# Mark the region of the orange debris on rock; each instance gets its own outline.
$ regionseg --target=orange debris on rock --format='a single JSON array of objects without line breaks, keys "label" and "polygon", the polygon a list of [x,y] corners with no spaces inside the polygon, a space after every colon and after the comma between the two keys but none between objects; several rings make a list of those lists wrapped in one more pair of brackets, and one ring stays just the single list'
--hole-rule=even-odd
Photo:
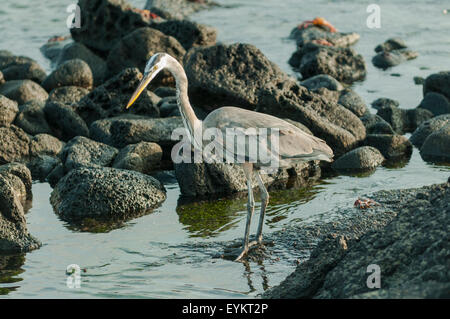
[{"label": "orange debris on rock", "polygon": [[313,20],[308,20],[303,22],[299,25],[298,26],[299,29],[304,29],[314,25],[328,29],[329,32],[337,32],[337,30],[333,25],[323,18],[321,17],[317,17]]}]

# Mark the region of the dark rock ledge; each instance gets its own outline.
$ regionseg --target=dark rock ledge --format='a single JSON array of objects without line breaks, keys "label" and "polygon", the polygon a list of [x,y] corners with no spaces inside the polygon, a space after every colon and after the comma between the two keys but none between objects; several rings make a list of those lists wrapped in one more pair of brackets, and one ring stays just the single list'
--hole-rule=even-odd
[{"label": "dark rock ledge", "polygon": [[[448,271],[450,264],[450,177],[448,182],[414,189],[383,191],[375,192],[371,197],[382,205],[364,211],[349,207],[340,213],[341,217],[325,224],[303,228],[287,229],[276,236],[290,239],[291,243],[295,238],[301,243],[310,243],[314,248],[309,259],[299,264],[296,270],[279,285],[264,293],[263,298],[450,298],[450,275]],[[369,289],[366,283],[368,278],[367,267],[372,264],[379,264],[381,272],[381,289]],[[318,244],[314,244],[314,238],[318,239]]]}]

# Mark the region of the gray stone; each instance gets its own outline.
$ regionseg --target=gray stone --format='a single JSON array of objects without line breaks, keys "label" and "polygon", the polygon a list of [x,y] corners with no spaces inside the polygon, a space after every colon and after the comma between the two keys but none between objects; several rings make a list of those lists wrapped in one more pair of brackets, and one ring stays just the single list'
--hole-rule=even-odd
[{"label": "gray stone", "polygon": [[98,86],[103,82],[106,72],[106,61],[101,58],[81,43],[76,42],[72,42],[64,46],[59,55],[57,63],[58,66],[65,62],[69,60],[76,59],[80,59],[88,64],[93,74],[94,86]]},{"label": "gray stone", "polygon": [[354,44],[359,40],[360,36],[356,33],[352,33],[330,32],[324,28],[317,26],[312,26],[305,28],[301,28],[295,27],[291,32],[289,37],[296,40],[297,47],[301,47],[310,42],[316,40],[326,40],[331,44],[337,47],[347,47]]},{"label": "gray stone", "polygon": [[382,154],[376,148],[369,146],[362,146],[351,151],[345,154],[332,163],[332,167],[337,170],[359,171],[372,169],[382,164],[385,160]]},{"label": "gray stone", "polygon": [[[123,37],[117,45],[111,49],[107,59],[107,73],[108,77],[114,76],[127,68],[138,68],[140,72],[144,72],[145,67],[150,57],[159,52],[166,52],[181,62],[186,52],[182,45],[173,37],[167,35],[155,29],[147,27],[137,29]],[[172,76],[167,72],[163,72],[163,74],[156,77],[155,80],[161,82]]]},{"label": "gray stone", "polygon": [[[8,166],[0,166],[0,253],[10,253],[27,252],[40,247],[41,243],[28,233],[25,217],[25,211],[28,206],[27,201],[31,199],[31,175],[28,169],[22,165],[18,168],[18,164],[12,164]],[[29,185],[28,189],[25,184]]]},{"label": "gray stone", "polygon": [[313,91],[319,88],[323,87],[329,89],[327,90],[336,91],[340,91],[344,89],[343,85],[338,81],[331,76],[326,74],[320,74],[311,77],[301,82],[300,83],[300,84],[308,89]]},{"label": "gray stone", "polygon": [[428,136],[433,133],[438,131],[448,123],[450,123],[450,114],[444,114],[446,115],[441,115],[433,118],[421,124],[413,133],[410,138],[411,143],[420,149],[423,143]]},{"label": "gray stone", "polygon": [[153,171],[159,168],[162,156],[163,151],[159,145],[155,143],[145,142],[140,142],[140,143],[129,145],[120,150],[119,154],[116,157],[112,166],[115,168],[119,168],[136,171],[141,173],[148,174]]},{"label": "gray stone", "polygon": [[412,145],[406,137],[401,135],[375,134],[368,134],[365,143],[367,145],[372,146],[378,149],[384,157],[388,160],[394,160],[408,158],[412,155]]},{"label": "gray stone", "polygon": [[[241,166],[236,164],[216,163],[211,164],[207,163],[180,163],[174,165],[176,177],[182,194],[189,197],[202,197],[210,195],[218,195],[231,194],[246,191],[247,187],[244,171]],[[307,162],[298,164],[288,168],[280,168],[276,173],[270,174],[262,174],[263,181],[269,189],[283,189],[295,186],[304,186],[320,177],[320,168],[316,162]],[[257,187],[257,182],[253,179],[253,186]]]},{"label": "gray stone", "polygon": [[23,104],[33,99],[37,100],[44,101],[48,98],[48,94],[40,85],[33,81],[29,80],[12,80],[14,81],[9,81],[0,86],[0,94],[4,95],[10,99],[17,101],[19,105]]},{"label": "gray stone", "polygon": [[144,8],[153,12],[157,9],[161,10],[168,13],[171,18],[181,19],[195,12],[213,7],[214,6],[218,6],[218,4],[210,0],[195,1],[177,0],[148,0]]},{"label": "gray stone", "polygon": [[193,47],[202,46],[207,46],[214,45],[216,42],[217,31],[214,28],[204,25],[188,20],[170,20],[152,24],[151,27],[158,30],[167,35],[173,37],[178,40],[185,50],[188,50]]},{"label": "gray stone", "polygon": [[108,145],[94,141],[82,136],[77,136],[68,142],[63,149],[60,156],[66,172],[81,167],[98,167],[111,166],[115,158],[118,153],[117,149]]},{"label": "gray stone", "polygon": [[356,81],[363,80],[366,75],[366,67],[363,57],[355,52],[352,48],[346,48],[332,47],[315,44],[310,42],[311,43],[307,43],[296,52],[289,62],[293,67],[298,68],[304,79],[320,74],[327,74],[333,77],[337,80],[344,83],[350,84]]},{"label": "gray stone", "polygon": [[94,80],[92,72],[88,64],[82,60],[78,59],[73,59],[64,62],[58,66],[56,70],[55,70],[43,81],[42,86],[49,92],[56,88],[67,86],[76,86],[83,87],[87,89],[92,89]]},{"label": "gray stone", "polygon": [[443,95],[438,93],[432,92],[428,92],[425,96],[418,107],[418,108],[422,108],[428,110],[435,116],[446,114],[450,113],[450,101]]},{"label": "gray stone", "polygon": [[379,45],[375,48],[375,52],[390,51],[407,48],[407,46],[403,39],[397,38],[390,38],[383,43]]},{"label": "gray stone", "polygon": [[53,136],[48,134],[37,134],[31,139],[30,146],[30,154],[32,157],[41,156],[50,156],[55,157],[59,155],[65,145],[66,144]]},{"label": "gray stone", "polygon": [[165,200],[166,196],[164,186],[158,181],[152,177],[136,172],[123,170],[112,168],[80,168],[73,170],[60,180],[54,189],[51,195],[50,201],[55,211],[63,220],[70,221],[77,221],[87,217],[102,219],[126,219],[147,213]]},{"label": "gray stone", "polygon": [[404,49],[399,50],[389,51],[383,51],[379,53],[373,57],[372,62],[375,66],[379,68],[386,69],[397,65],[408,60],[414,59],[418,57],[418,53],[410,50]]},{"label": "gray stone", "polygon": [[338,103],[342,105],[346,108],[353,112],[356,116],[360,117],[367,113],[368,109],[363,99],[354,91],[350,89],[344,89],[346,90],[342,91],[338,101]]},{"label": "gray stone", "polygon": [[193,105],[203,108],[208,111],[224,106],[235,106],[254,110],[258,102],[258,91],[269,83],[280,83],[286,81],[289,77],[277,66],[266,58],[261,51],[252,45],[237,43],[230,45],[219,44],[214,46],[193,48],[185,55],[184,66],[189,82],[189,96]]},{"label": "gray stone", "polygon": [[20,64],[14,64],[7,67],[1,70],[6,81],[17,80],[23,80],[28,79],[33,81],[39,84],[42,83],[46,76],[46,74],[42,67],[38,64],[33,61],[28,63]]},{"label": "gray stone", "polygon": [[78,4],[80,8],[81,16],[81,28],[70,28],[71,34],[75,41],[83,44],[89,48],[105,53],[112,49],[121,38],[140,27],[148,26],[150,21],[138,12],[134,11],[132,6],[123,0],[79,0]]},{"label": "gray stone", "polygon": [[13,101],[2,95],[0,95],[0,126],[7,126],[11,124],[14,120],[19,110],[18,107],[17,102]]},{"label": "gray stone", "polygon": [[25,162],[29,160],[30,150],[29,151],[30,138],[23,130],[13,124],[8,127],[0,127],[0,165],[12,162]]},{"label": "gray stone", "polygon": [[271,85],[264,88],[261,92],[257,111],[270,114],[282,118],[288,118],[306,125],[314,135],[326,141],[328,145],[332,148],[336,156],[342,155],[357,146],[366,137],[366,131],[364,126],[360,119],[350,111],[341,105],[329,101],[299,85],[293,81],[287,81],[282,84],[275,86]]},{"label": "gray stone", "polygon": [[397,107],[399,106],[399,102],[395,100],[387,98],[379,98],[374,101],[373,101],[371,105],[374,109],[378,110],[385,107]]},{"label": "gray stone", "polygon": [[438,73],[434,74],[431,75],[426,78],[423,88],[423,92],[424,96],[429,92],[434,92],[439,93],[443,95],[450,101],[450,71],[443,71]]},{"label": "gray stone", "polygon": [[84,97],[89,93],[88,89],[76,86],[65,86],[63,87],[56,88],[49,93],[48,101],[53,101],[72,106],[80,101]]},{"label": "gray stone", "polygon": [[445,125],[437,131],[430,134],[425,140],[420,150],[421,157],[426,161],[437,162],[450,163],[450,122]]},{"label": "gray stone", "polygon": [[49,134],[53,133],[45,117],[44,110],[45,102],[38,100],[31,100],[20,106],[19,111],[15,119],[14,124],[19,127],[23,129],[27,133],[33,135],[44,133]]},{"label": "gray stone", "polygon": [[58,102],[49,102],[45,104],[44,110],[45,116],[51,128],[54,135],[63,141],[67,141],[71,139],[76,136],[89,136],[89,130],[86,124],[82,118],[69,106],[62,104]]},{"label": "gray stone", "polygon": [[[309,260],[300,264],[295,271],[278,286],[264,294],[265,298],[419,298],[449,298],[450,278],[448,272],[448,244],[450,197],[450,183],[445,183],[416,189],[381,191],[369,196],[381,204],[381,208],[367,210],[364,215],[375,209],[379,215],[389,211],[393,217],[389,218],[379,227],[371,227],[374,231],[357,232],[353,235],[343,235],[341,231],[323,238],[313,251]],[[381,270],[381,289],[371,289],[366,284],[368,278],[367,267],[372,264],[378,265]],[[348,215],[355,208],[348,208]],[[417,200],[419,194],[425,199]]]},{"label": "gray stone", "polygon": [[378,115],[377,115],[369,113],[366,114],[360,118],[366,128],[367,135],[368,134],[394,134],[394,131],[391,125]]}]

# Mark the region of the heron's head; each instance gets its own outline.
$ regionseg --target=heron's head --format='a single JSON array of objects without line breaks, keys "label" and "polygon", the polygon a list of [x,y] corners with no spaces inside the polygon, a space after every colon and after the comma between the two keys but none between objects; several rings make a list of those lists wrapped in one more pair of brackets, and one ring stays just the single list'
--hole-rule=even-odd
[{"label": "heron's head", "polygon": [[165,68],[169,60],[170,55],[163,53],[155,53],[149,60],[146,65],[143,78],[128,103],[126,108],[128,109],[136,100],[151,81],[161,70]]}]

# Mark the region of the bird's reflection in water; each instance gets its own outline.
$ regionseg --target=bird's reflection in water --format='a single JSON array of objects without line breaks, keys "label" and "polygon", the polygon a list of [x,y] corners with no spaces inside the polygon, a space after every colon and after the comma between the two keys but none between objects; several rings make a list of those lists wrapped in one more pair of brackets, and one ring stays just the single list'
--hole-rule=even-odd
[{"label": "bird's reflection in water", "polygon": [[6,295],[20,287],[15,284],[23,280],[23,279],[17,276],[25,271],[21,268],[25,261],[25,254],[16,254],[14,255],[0,255],[0,295]]},{"label": "bird's reflection in water", "polygon": [[[242,262],[244,269],[244,276],[246,277],[248,286],[249,288],[249,292],[250,294],[256,291],[258,291],[258,289],[256,289],[252,279],[256,274],[251,268],[251,264],[247,261],[242,261]],[[259,268],[260,273],[259,274],[261,277],[261,282],[263,290],[265,291],[270,288],[267,273],[263,262],[262,261],[258,261],[255,266]]]},{"label": "bird's reflection in water", "polygon": [[[181,197],[179,198],[176,210],[179,217],[179,222],[184,225],[190,237],[216,237],[221,233],[238,226],[242,218],[245,218],[246,214],[247,194],[243,192],[220,198],[204,199]],[[267,215],[266,225],[270,227],[275,227],[277,223],[289,217],[290,214],[295,212],[294,208],[310,201],[322,190],[321,182],[301,187],[294,181],[291,181],[291,188],[283,190],[270,190],[270,202],[267,208]],[[258,212],[260,203],[258,201],[254,210]],[[259,195],[256,192],[255,197]]]}]

